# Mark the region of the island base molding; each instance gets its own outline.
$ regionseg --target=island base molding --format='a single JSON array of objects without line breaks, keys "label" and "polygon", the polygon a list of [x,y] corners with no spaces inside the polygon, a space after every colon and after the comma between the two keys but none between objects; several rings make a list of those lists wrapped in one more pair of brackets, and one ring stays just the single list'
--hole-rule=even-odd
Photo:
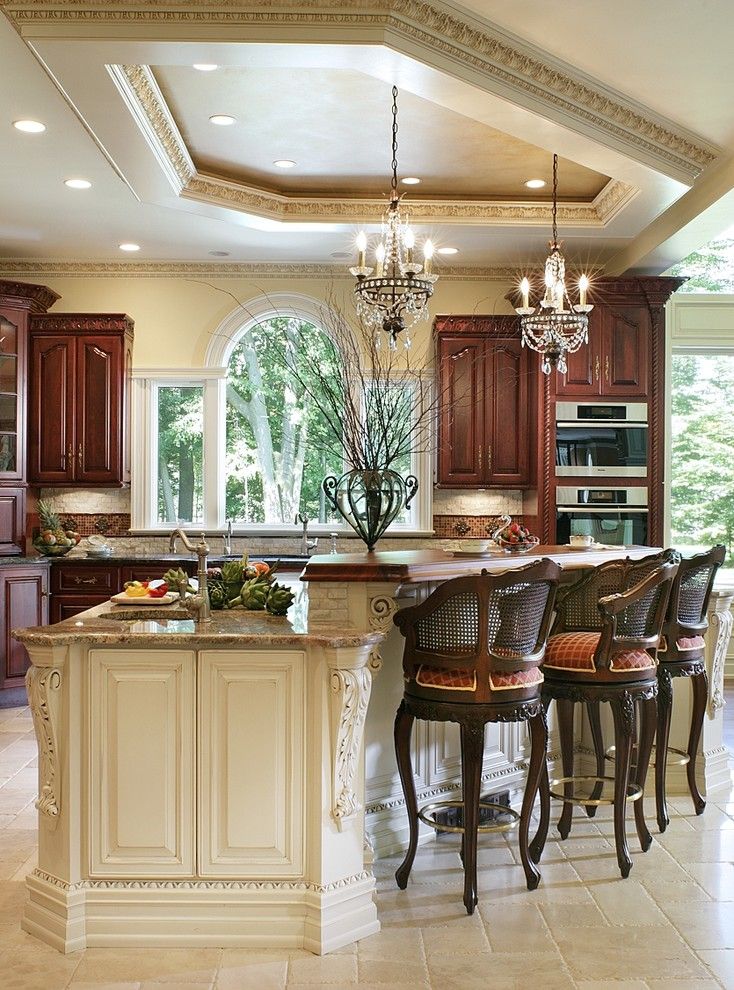
[{"label": "island base molding", "polygon": [[70,885],[37,869],[26,878],[28,900],[21,928],[65,954],[91,947],[242,947],[306,949],[316,954],[328,953],[380,931],[374,901],[375,879],[366,871],[328,886],[300,882],[180,881],[83,881]]}]

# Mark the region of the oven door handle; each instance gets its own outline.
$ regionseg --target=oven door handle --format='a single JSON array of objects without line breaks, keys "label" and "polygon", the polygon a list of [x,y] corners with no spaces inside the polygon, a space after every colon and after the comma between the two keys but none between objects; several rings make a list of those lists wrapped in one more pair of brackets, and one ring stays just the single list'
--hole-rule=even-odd
[{"label": "oven door handle", "polygon": [[558,506],[556,510],[559,513],[569,514],[576,513],[581,513],[585,514],[592,513],[599,514],[612,512],[616,513],[641,514],[650,512],[648,507],[629,507],[617,505],[603,506],[591,506],[587,507],[579,505],[571,507],[563,506]]},{"label": "oven door handle", "polygon": [[556,427],[587,428],[593,431],[594,427],[605,429],[610,427],[619,428],[630,428],[647,429],[649,425],[647,421],[637,421],[597,420],[587,421],[556,421]]}]

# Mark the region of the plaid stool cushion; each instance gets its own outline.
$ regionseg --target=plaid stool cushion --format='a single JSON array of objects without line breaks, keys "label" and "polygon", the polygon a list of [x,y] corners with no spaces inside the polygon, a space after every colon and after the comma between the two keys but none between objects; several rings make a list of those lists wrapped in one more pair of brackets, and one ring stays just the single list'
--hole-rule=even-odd
[{"label": "plaid stool cushion", "polygon": [[530,687],[538,685],[542,683],[544,678],[542,672],[539,668],[532,668],[528,670],[506,673],[490,673],[489,678],[489,685],[492,690],[510,690],[522,687]]},{"label": "plaid stool cushion", "polygon": [[691,637],[683,637],[677,640],[676,645],[677,649],[682,652],[686,651],[699,650],[703,649],[705,646],[705,640],[703,636],[698,635]]},{"label": "plaid stool cushion", "polygon": [[465,691],[476,691],[476,672],[469,669],[452,669],[436,668],[425,665],[421,665],[418,669],[416,676],[416,683],[422,687],[437,688],[442,690]]},{"label": "plaid stool cushion", "polygon": [[[561,670],[594,672],[594,656],[600,637],[600,633],[584,632],[569,632],[552,636],[549,640],[544,662],[545,667]],[[619,652],[612,657],[610,671],[621,671],[654,668],[657,662],[644,650],[636,649]]]}]

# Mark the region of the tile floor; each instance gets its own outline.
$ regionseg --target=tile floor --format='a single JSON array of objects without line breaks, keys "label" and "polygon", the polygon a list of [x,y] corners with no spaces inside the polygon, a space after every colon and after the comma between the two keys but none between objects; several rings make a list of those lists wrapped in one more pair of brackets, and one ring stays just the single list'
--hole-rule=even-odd
[{"label": "tile floor", "polygon": [[23,877],[34,866],[35,828],[36,749],[28,709],[0,709],[0,989],[9,990],[259,990],[324,987],[381,990],[432,988],[443,990],[491,990],[516,987],[592,990],[699,990],[716,987],[734,988],[734,792],[718,794],[699,819],[683,798],[673,800],[671,825],[646,855],[636,851],[629,880],[618,877],[609,814],[592,821],[579,816],[567,842],[549,841],[544,858],[542,883],[535,893],[526,892],[513,839],[499,835],[482,839],[479,911],[467,918],[461,902],[461,875],[456,839],[446,837],[419,850],[408,891],[397,891],[392,876],[398,860],[376,862],[383,932],[324,959],[302,952],[225,949],[138,950],[96,949],[63,956],[20,931],[19,922],[24,898]]}]

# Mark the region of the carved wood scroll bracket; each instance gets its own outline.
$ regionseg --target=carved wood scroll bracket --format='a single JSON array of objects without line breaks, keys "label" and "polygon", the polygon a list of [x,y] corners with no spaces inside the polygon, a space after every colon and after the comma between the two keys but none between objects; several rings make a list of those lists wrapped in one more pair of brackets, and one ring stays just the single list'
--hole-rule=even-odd
[{"label": "carved wood scroll bracket", "polygon": [[60,765],[58,749],[58,708],[62,678],[61,669],[54,667],[43,667],[33,665],[26,673],[26,686],[39,752],[39,794],[35,806],[51,828],[55,829],[61,810],[61,792]]},{"label": "carved wood scroll bracket", "polygon": [[713,646],[713,659],[710,674],[710,690],[708,704],[708,713],[710,718],[714,719],[718,711],[725,706],[724,691],[724,674],[726,658],[734,624],[734,617],[731,611],[731,607],[734,596],[730,595],[719,595],[714,600],[714,607],[709,610],[709,620],[715,634],[715,638]]},{"label": "carved wood scroll bracket", "polygon": [[363,650],[349,656],[347,664],[340,662],[343,658],[338,654],[329,660],[330,700],[333,745],[332,792],[331,813],[340,829],[345,821],[352,818],[362,811],[363,806],[356,790],[361,759],[364,727],[371,690],[372,678],[369,652]]}]

